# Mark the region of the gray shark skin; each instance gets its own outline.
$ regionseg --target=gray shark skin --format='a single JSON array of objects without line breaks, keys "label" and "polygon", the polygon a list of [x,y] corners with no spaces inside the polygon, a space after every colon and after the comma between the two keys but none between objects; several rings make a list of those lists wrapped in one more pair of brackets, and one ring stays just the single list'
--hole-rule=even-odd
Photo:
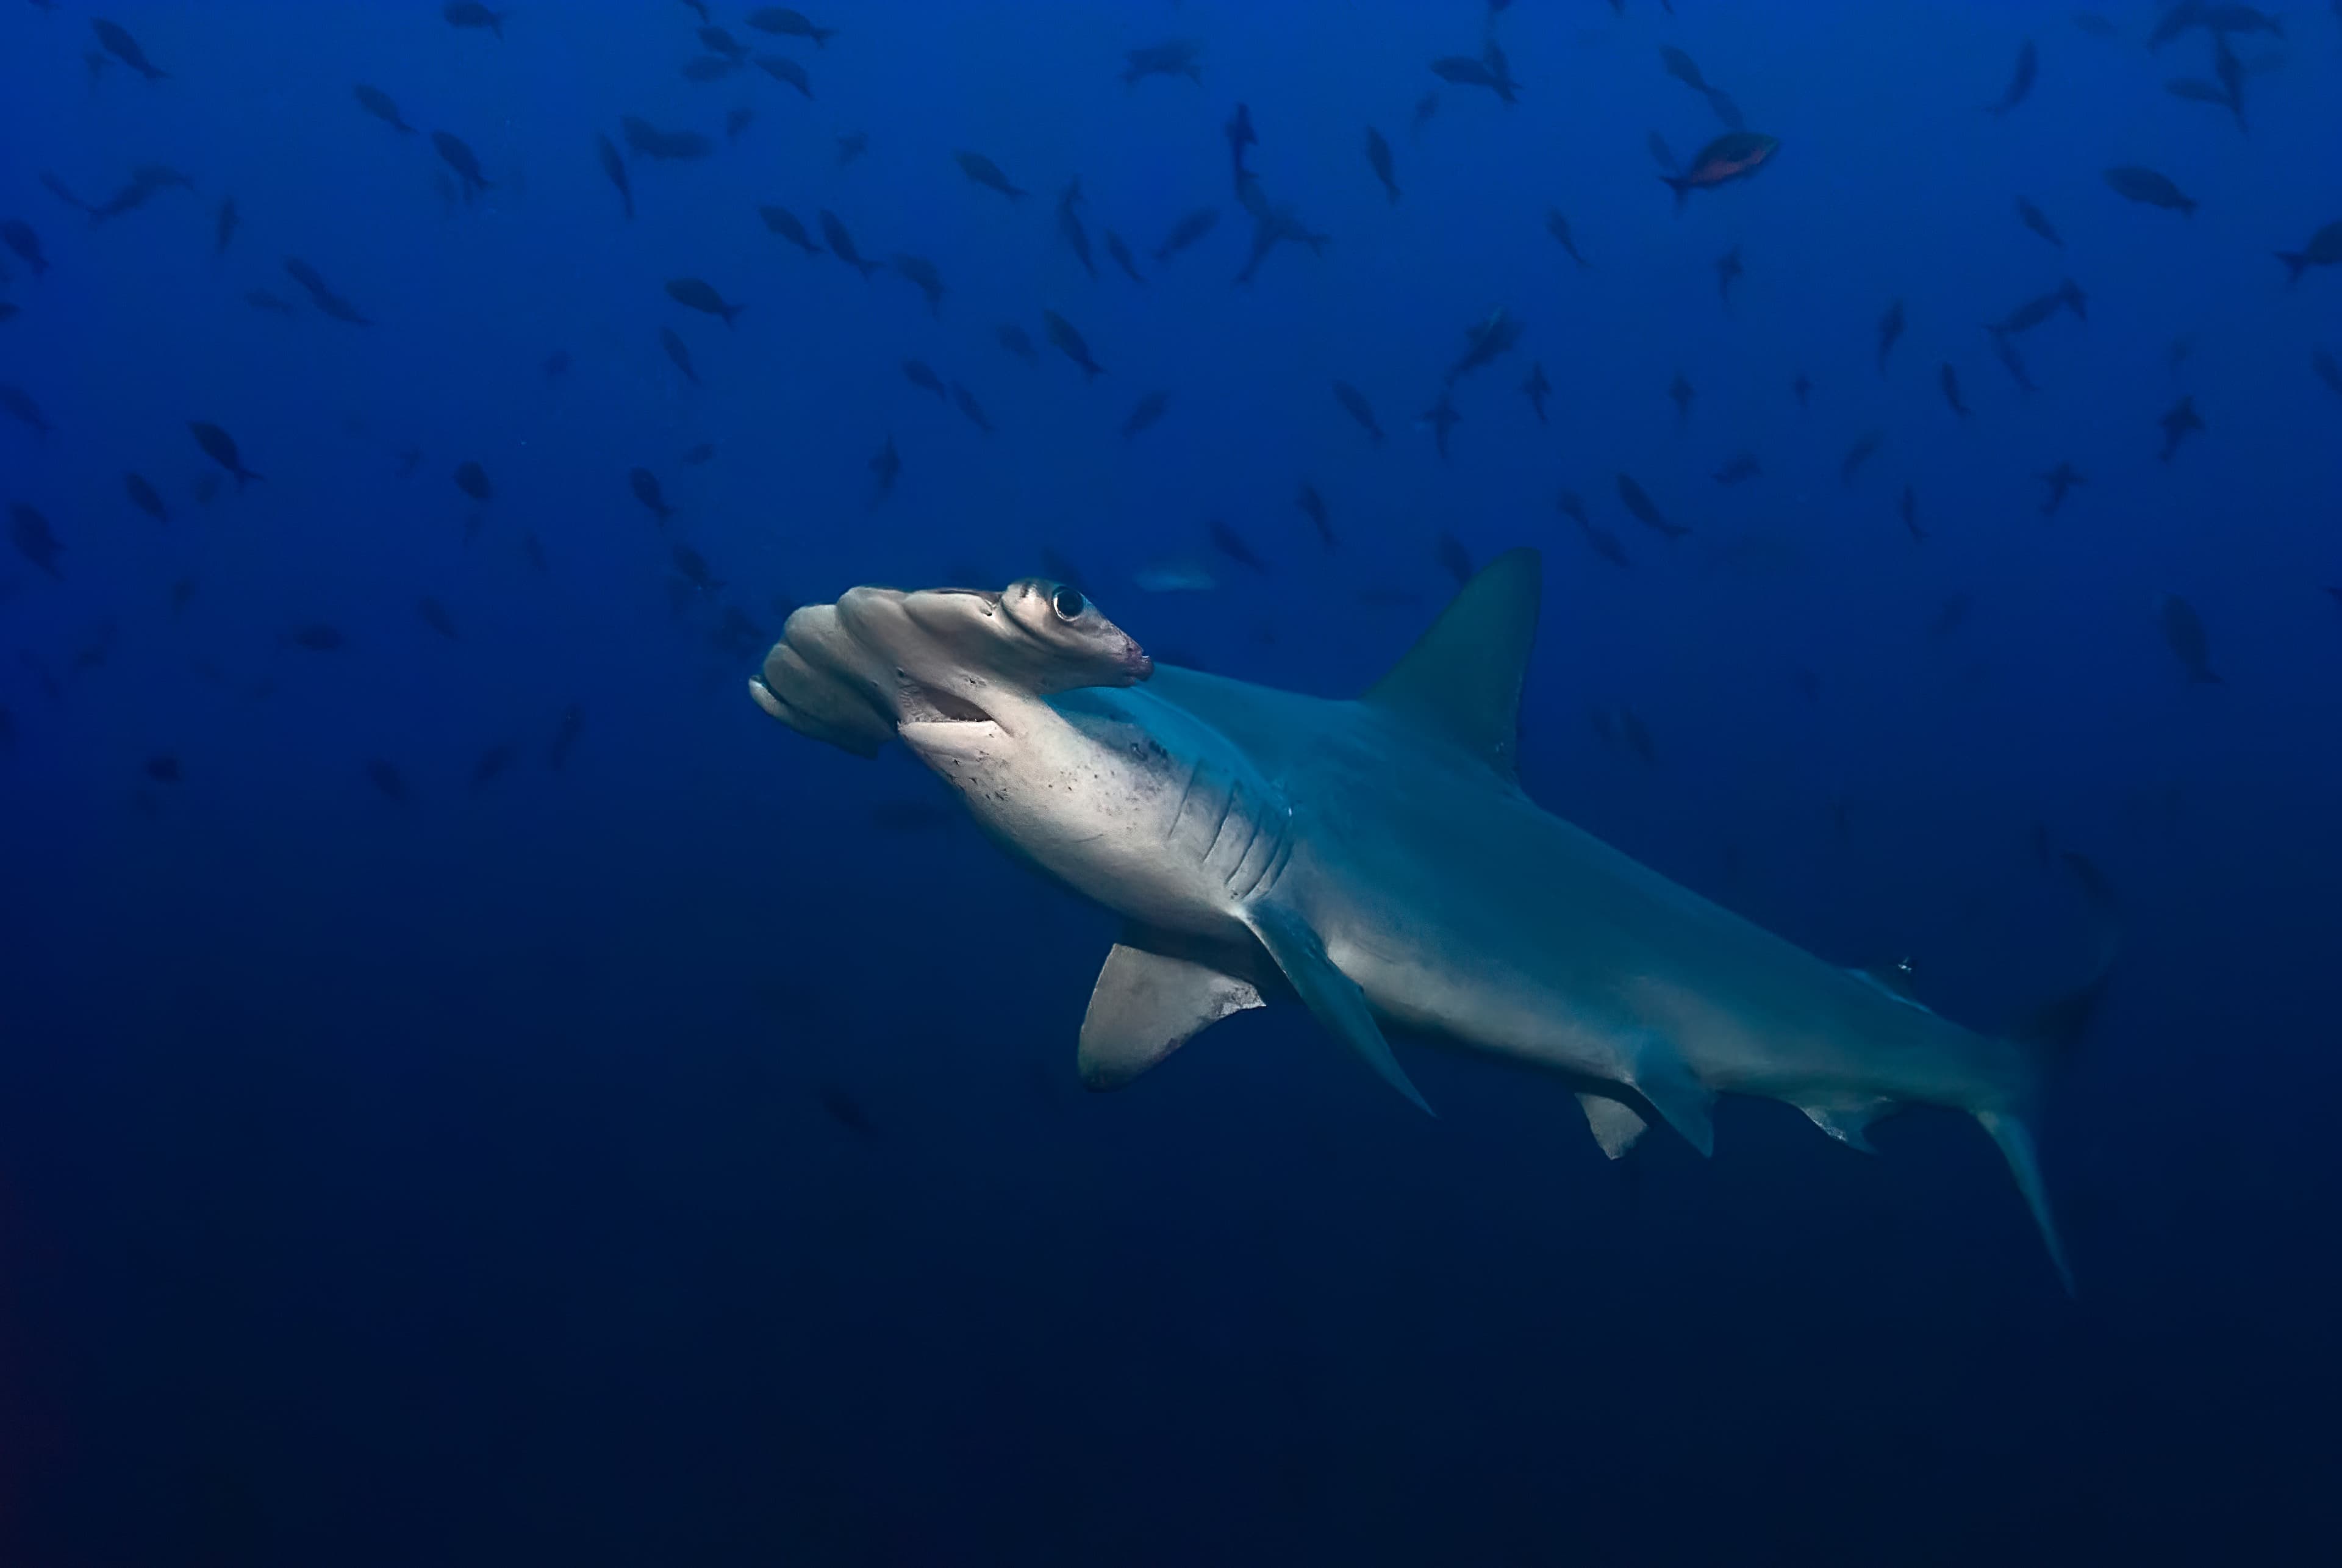
[{"label": "gray shark skin", "polygon": [[1358,700],[1327,700],[1155,664],[1077,590],[1036,578],[995,593],[862,588],[795,614],[749,689],[765,711],[808,734],[867,756],[896,736],[956,791],[996,841],[1128,922],[1100,974],[1079,1038],[1081,1075],[1093,1089],[1126,1085],[1220,1017],[1295,996],[1395,1088],[1428,1111],[1386,1041],[1384,1026],[1546,1069],[1571,1083],[1605,1154],[1620,1158],[1656,1118],[1710,1154],[1713,1101],[1723,1093],[1765,1096],[1797,1106],[1826,1133],[1859,1150],[1868,1124],[1905,1104],[1941,1106],[1973,1114],[2003,1152],[2067,1290],[2073,1286],[2027,1128],[2047,1074],[2085,1027],[2113,961],[2110,897],[2090,863],[2068,857],[2106,934],[2092,978],[2011,1038],[1975,1032],[1933,1013],[1889,980],[1833,965],[1650,870],[1530,801],[1515,774],[1518,702],[1542,591],[1536,553],[1516,549],[1473,578],[1404,660]]}]

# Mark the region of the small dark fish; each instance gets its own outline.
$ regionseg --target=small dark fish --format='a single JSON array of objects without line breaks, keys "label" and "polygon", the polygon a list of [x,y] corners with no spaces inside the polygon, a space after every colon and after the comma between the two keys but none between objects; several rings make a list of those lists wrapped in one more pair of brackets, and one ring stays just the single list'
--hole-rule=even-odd
[{"label": "small dark fish", "polygon": [[554,771],[563,771],[575,743],[582,734],[583,716],[581,708],[573,704],[564,709],[547,753],[548,764]]},{"label": "small dark fish", "polygon": [[329,317],[356,325],[370,325],[371,322],[350,302],[331,289],[315,268],[298,257],[285,259],[285,271],[306,289],[319,311]]},{"label": "small dark fish", "polygon": [[2075,13],[2072,19],[2077,28],[2087,35],[2103,40],[2112,40],[2119,35],[2115,24],[2101,15],[2094,12],[2083,11]]},{"label": "small dark fish", "polygon": [[1417,100],[1411,116],[1409,128],[1410,135],[1419,135],[1423,128],[1436,113],[1439,105],[1439,95],[1436,89],[1427,91]]},{"label": "small dark fish", "polygon": [[2021,390],[2027,393],[2037,390],[2011,337],[2005,334],[1994,334],[1993,338],[1997,356],[2010,374]]},{"label": "small dark fish", "polygon": [[394,804],[404,807],[410,804],[410,793],[401,772],[395,764],[385,759],[375,758],[368,761],[365,765],[365,775],[374,787]]},{"label": "small dark fish", "polygon": [[1401,193],[1396,179],[1392,151],[1386,140],[1377,129],[1369,125],[1366,132],[1366,153],[1371,168],[1386,190],[1389,202],[1395,205],[1400,200]]},{"label": "small dark fish", "polygon": [[1698,66],[1685,52],[1678,48],[1663,45],[1658,52],[1666,73],[1697,93],[1704,95],[1711,90]]},{"label": "small dark fish", "polygon": [[2087,296],[2071,279],[2062,281],[2058,288],[2022,304],[2001,322],[1990,325],[1987,329],[1997,336],[2004,337],[2027,332],[2049,320],[2060,310],[2069,311],[2078,319],[2087,320]]},{"label": "small dark fish", "polygon": [[1136,266],[1135,257],[1126,243],[1113,229],[1103,230],[1103,236],[1108,255],[1133,282],[1144,285],[1146,281]]},{"label": "small dark fish", "polygon": [[817,1095],[826,1112],[841,1126],[866,1143],[877,1141],[881,1134],[875,1123],[858,1103],[834,1084],[823,1083],[817,1086]]},{"label": "small dark fish", "polygon": [[2055,468],[2037,476],[2047,487],[2047,494],[2039,511],[2046,516],[2055,514],[2062,506],[2069,492],[2074,486],[2087,483],[2086,477],[2068,462],[2061,461]]},{"label": "small dark fish", "polygon": [[2194,406],[2191,395],[2182,395],[2171,409],[2163,415],[2158,422],[2163,434],[2163,440],[2159,454],[2160,459],[2167,463],[2170,462],[2187,434],[2206,429],[2204,421]]},{"label": "small dark fish", "polygon": [[53,578],[61,580],[58,561],[64,546],[43,514],[27,503],[12,503],[10,509],[10,539],[15,548],[32,564]]},{"label": "small dark fish", "polygon": [[159,523],[168,524],[168,513],[162,497],[154,485],[142,475],[133,472],[125,474],[125,488],[129,498],[135,506]]},{"label": "small dark fish", "polygon": [[1506,105],[1516,103],[1518,84],[1512,79],[1492,38],[1485,47],[1482,59],[1458,55],[1444,56],[1430,62],[1431,73],[1452,85],[1485,87],[1496,94]]},{"label": "small dark fish", "polygon": [[451,616],[442,604],[434,597],[425,596],[418,600],[416,606],[417,614],[424,624],[443,637],[451,641],[461,640]]},{"label": "small dark fish", "polygon": [[1267,565],[1242,537],[1222,520],[1215,519],[1208,524],[1208,535],[1215,547],[1233,560],[1256,572],[1266,574],[1268,570]]},{"label": "small dark fish", "polygon": [[1925,543],[1929,534],[1917,522],[1916,491],[1912,485],[1906,484],[1898,501],[1898,514],[1904,525],[1916,543]]},{"label": "small dark fish", "polygon": [[149,81],[163,79],[167,74],[154,65],[133,36],[117,24],[103,19],[94,19],[91,25],[98,42],[105,50]]},{"label": "small dark fish", "polygon": [[671,560],[679,576],[700,592],[714,592],[723,585],[722,580],[714,577],[709,564],[701,554],[686,544],[678,542],[671,546]]},{"label": "small dark fish", "polygon": [[630,470],[629,484],[633,494],[639,503],[651,511],[662,527],[675,513],[675,509],[666,502],[658,478],[649,470],[641,466]]},{"label": "small dark fish", "polygon": [[40,434],[45,434],[54,428],[34,399],[21,388],[10,384],[0,384],[0,409]]},{"label": "small dark fish", "polygon": [[946,291],[936,265],[924,257],[898,253],[892,260],[893,270],[920,290],[929,305],[932,315],[939,316],[941,302]]},{"label": "small dark fish", "polygon": [[492,187],[492,183],[485,178],[475,155],[466,144],[451,133],[442,130],[432,133],[432,141],[441,158],[462,180],[465,201]]},{"label": "small dark fish", "polygon": [[0,323],[5,323],[15,318],[21,314],[20,308],[11,302],[0,301]]},{"label": "small dark fish", "polygon": [[1154,259],[1159,264],[1165,263],[1173,255],[1195,244],[1210,232],[1218,223],[1220,215],[1217,207],[1204,207],[1191,211],[1177,221],[1163,241],[1153,252]]},{"label": "small dark fish", "polygon": [[622,119],[622,130],[629,149],[657,161],[685,161],[706,157],[713,150],[713,143],[704,135],[693,131],[666,132],[636,116],[626,116]]},{"label": "small dark fish", "polygon": [[1444,384],[1450,386],[1473,370],[1486,365],[1516,345],[1523,330],[1521,323],[1501,305],[1466,331],[1468,347],[1445,372]]},{"label": "small dark fish", "polygon": [[874,507],[890,494],[902,469],[902,461],[890,434],[878,454],[870,460],[869,467],[876,479],[876,489],[872,504]]},{"label": "small dark fish", "polygon": [[817,46],[825,46],[828,38],[836,35],[836,29],[818,26],[794,8],[767,6],[751,13],[746,19],[749,26],[777,36],[800,37],[810,40]]},{"label": "small dark fish", "polygon": [[475,501],[485,503],[492,499],[494,492],[487,475],[479,462],[467,460],[457,466],[454,472],[454,481],[460,491]]},{"label": "small dark fish", "polygon": [[483,788],[507,771],[515,759],[515,751],[511,745],[499,744],[487,748],[476,761],[471,776],[470,786],[475,792]]},{"label": "small dark fish", "polygon": [[1558,510],[1575,523],[1590,548],[1602,559],[1622,569],[1631,569],[1632,563],[1622,543],[1615,534],[1593,522],[1581,498],[1573,491],[1566,489],[1559,494],[1556,504]]},{"label": "small dark fish", "polygon": [[59,175],[49,170],[42,170],[37,177],[43,186],[66,205],[86,215],[95,215],[97,209],[68,187]]},{"label": "small dark fish", "polygon": [[223,197],[215,215],[215,255],[223,255],[242,223],[240,213],[233,195]]},{"label": "small dark fish", "polygon": [[662,345],[668,357],[677,367],[687,382],[696,386],[700,385],[687,346],[680,335],[670,327],[662,327],[660,335]]},{"label": "small dark fish", "polygon": [[2040,208],[2022,195],[2016,199],[2016,212],[2025,226],[2057,247],[2065,248],[2062,237]]},{"label": "small dark fish", "polygon": [[1729,131],[1738,132],[1745,130],[1745,118],[1736,103],[1721,89],[1711,87],[1704,95],[1719,120]]},{"label": "small dark fish", "polygon": [[190,422],[188,428],[203,452],[235,479],[240,492],[247,483],[264,477],[248,470],[243,465],[236,443],[221,426],[206,422]]},{"label": "small dark fish", "polygon": [[817,218],[825,238],[832,253],[841,260],[853,266],[866,279],[879,270],[879,263],[862,257],[852,237],[839,218],[830,210],[825,208],[818,211]]},{"label": "small dark fish", "polygon": [[312,623],[298,626],[287,634],[285,640],[290,644],[309,652],[326,653],[343,651],[347,645],[347,640],[338,628],[329,624]]},{"label": "small dark fish", "polygon": [[770,76],[799,92],[802,96],[810,101],[815,97],[808,74],[799,63],[787,57],[770,55],[758,55],[754,63]]},{"label": "small dark fish", "polygon": [[197,474],[191,485],[191,491],[199,504],[208,505],[215,501],[221,491],[223,481],[219,474],[208,471]]},{"label": "small dark fish", "polygon": [[1021,200],[1030,193],[1026,189],[1016,186],[992,158],[975,152],[963,151],[955,155],[956,160],[967,178],[976,185],[996,192],[1014,201]]},{"label": "small dark fish", "polygon": [[1841,484],[1850,486],[1859,470],[1881,448],[1885,436],[1884,430],[1872,430],[1862,434],[1852,444],[1841,462]]},{"label": "small dark fish", "polygon": [[1654,129],[1646,135],[1646,146],[1664,175],[1676,175],[1680,170],[1680,163],[1660,133]]},{"label": "small dark fish", "polygon": [[809,255],[821,254],[822,247],[815,242],[802,222],[786,209],[775,205],[763,205],[758,207],[759,215],[768,231],[796,246]]},{"label": "small dark fish", "polygon": [[2315,233],[2300,252],[2275,252],[2278,260],[2288,269],[2287,284],[2297,283],[2308,267],[2342,265],[2342,218],[2325,225]]},{"label": "small dark fish", "polygon": [[1739,246],[1736,245],[1715,263],[1717,276],[1720,299],[1728,308],[1731,285],[1743,275],[1745,270]]},{"label": "small dark fish", "polygon": [[1543,371],[1541,361],[1533,363],[1530,372],[1520,389],[1530,401],[1536,418],[1541,424],[1547,423],[1546,400],[1552,391],[1552,385]]},{"label": "small dark fish", "polygon": [[1240,102],[1223,128],[1223,134],[1230,147],[1234,174],[1235,187],[1240,199],[1255,178],[1245,162],[1246,148],[1258,145],[1258,137],[1252,125],[1247,105]]},{"label": "small dark fish", "polygon": [[555,349],[549,354],[541,367],[544,375],[548,381],[556,381],[565,378],[571,371],[573,363],[571,355],[565,349]]},{"label": "small dark fish", "polygon": [[169,754],[157,754],[147,760],[142,768],[145,776],[155,783],[169,785],[175,785],[184,781],[184,774],[179,759]]},{"label": "small dark fish", "polygon": [[50,266],[35,231],[25,220],[12,218],[0,221],[0,242],[29,266],[35,276],[44,275]]},{"label": "small dark fish", "polygon": [[458,28],[486,30],[499,39],[503,37],[501,26],[507,14],[495,12],[475,0],[449,0],[443,9],[443,16],[452,25]]},{"label": "small dark fish", "polygon": [[1792,392],[1801,408],[1808,406],[1810,394],[1813,385],[1807,375],[1801,371],[1792,383]]},{"label": "small dark fish", "polygon": [[1126,440],[1133,438],[1159,421],[1168,408],[1168,393],[1161,391],[1152,391],[1144,394],[1136,403],[1122,425],[1122,435]]},{"label": "small dark fish", "polygon": [[416,128],[405,121],[395,102],[385,92],[368,85],[359,84],[354,89],[354,95],[365,112],[402,133],[412,134]]},{"label": "small dark fish", "polygon": [[1436,553],[1440,563],[1460,587],[1469,583],[1474,574],[1474,565],[1467,549],[1453,533],[1442,530],[1436,544]]},{"label": "small dark fish", "polygon": [[1363,394],[1347,383],[1336,382],[1333,385],[1334,394],[1337,402],[1366,433],[1372,444],[1378,447],[1384,445],[1386,438],[1376,420],[1371,406]]},{"label": "small dark fish", "polygon": [[687,465],[703,465],[714,458],[717,450],[714,443],[699,443],[689,448],[682,454],[680,461]]},{"label": "small dark fish", "polygon": [[1736,180],[1751,176],[1775,155],[1780,145],[1777,138],[1759,133],[1735,130],[1708,143],[1694,158],[1689,168],[1680,175],[1662,175],[1663,181],[1674,191],[1678,210],[1686,203],[1693,190],[1712,189]]},{"label": "small dark fish", "polygon": [[1575,243],[1571,226],[1566,217],[1556,208],[1549,208],[1546,216],[1546,226],[1548,233],[1581,268],[1590,268],[1590,264],[1583,255]]},{"label": "small dark fish", "polygon": [[606,135],[597,134],[596,139],[599,160],[606,175],[620,195],[624,215],[628,221],[632,221],[636,211],[629,175],[621,155]]},{"label": "small dark fish", "polygon": [[906,376],[915,386],[931,392],[940,399],[947,399],[948,394],[944,382],[935,370],[925,362],[917,359],[905,359],[900,365]]},{"label": "small dark fish", "polygon": [[719,317],[729,327],[746,305],[727,304],[712,285],[696,276],[668,280],[664,289],[670,298],[688,308]]},{"label": "small dark fish", "polygon": [[1906,320],[1904,302],[1899,298],[1892,302],[1879,321],[1877,331],[1877,361],[1880,374],[1885,375],[1889,354],[1905,331]]},{"label": "small dark fish", "polygon": [[2177,595],[2166,594],[2159,597],[2158,614],[2165,640],[2180,664],[2188,682],[2199,684],[2221,684],[2221,676],[2210,668],[2207,636],[2198,614],[2187,601]]},{"label": "small dark fish", "polygon": [[1964,404],[1956,368],[1949,361],[1941,364],[1939,370],[1939,383],[1948,406],[1959,417],[1966,420],[1970,414],[1970,409]]},{"label": "small dark fish", "polygon": [[1145,78],[1155,75],[1183,76],[1200,85],[1199,57],[1202,46],[1195,41],[1176,39],[1126,51],[1126,65],[1120,77],[1127,87]]},{"label": "small dark fish", "polygon": [[1696,395],[1696,390],[1682,373],[1677,372],[1666,394],[1678,409],[1678,427],[1687,424],[1691,408]]},{"label": "small dark fish", "polygon": [[863,132],[853,132],[839,135],[836,138],[836,167],[842,168],[847,166],[867,150],[869,140],[867,134]]},{"label": "small dark fish", "polygon": [[1443,389],[1434,405],[1417,417],[1417,426],[1428,426],[1434,434],[1436,450],[1443,461],[1450,459],[1449,440],[1452,431],[1460,421],[1460,414],[1446,390]]},{"label": "small dark fish", "polygon": [[1759,461],[1754,453],[1744,451],[1732,457],[1714,474],[1713,477],[1719,484],[1733,485],[1761,474]]},{"label": "small dark fish", "polygon": [[1066,318],[1055,312],[1044,310],[1043,316],[1049,341],[1085,372],[1086,379],[1092,379],[1104,373],[1103,368],[1096,363],[1082,335]]},{"label": "small dark fish", "polygon": [[1616,474],[1616,488],[1622,503],[1636,520],[1670,541],[1686,535],[1690,531],[1687,527],[1673,524],[1665,517],[1648,494],[1631,475],[1622,472]]},{"label": "small dark fish", "polygon": [[996,428],[970,390],[955,380],[950,385],[951,397],[956,406],[985,434],[992,434]]},{"label": "small dark fish", "polygon": [[1312,523],[1325,546],[1329,549],[1337,547],[1339,542],[1331,528],[1327,507],[1322,496],[1312,484],[1305,481],[1300,484],[1296,503]]},{"label": "small dark fish", "polygon": [[1619,733],[1627,746],[1646,764],[1655,765],[1656,761],[1655,742],[1648,730],[1637,715],[1622,704],[1618,710],[1617,722]]},{"label": "small dark fish", "polygon": [[2156,171],[2135,165],[2108,167],[2103,173],[2104,181],[2116,194],[2136,203],[2179,212],[2184,215],[2191,215],[2199,204],[2183,194],[2168,177]]},{"label": "small dark fish", "polygon": [[1028,334],[1018,325],[1012,323],[1002,323],[996,327],[996,338],[1006,351],[1029,364],[1038,364],[1038,352]]},{"label": "small dark fish", "polygon": [[713,54],[737,63],[746,59],[748,52],[747,47],[719,25],[706,24],[697,29],[696,35],[702,44]]},{"label": "small dark fish", "polygon": [[1086,200],[1081,192],[1080,182],[1078,176],[1068,183],[1062,192],[1056,208],[1056,224],[1059,232],[1090,276],[1095,279],[1096,273],[1086,234],[1079,215],[1079,209]]},{"label": "small dark fish", "polygon": [[2038,64],[2037,50],[2035,41],[2028,37],[2022,45],[2009,82],[2001,99],[1987,107],[1987,113],[2004,115],[2020,105],[2030,94],[2036,83]]}]

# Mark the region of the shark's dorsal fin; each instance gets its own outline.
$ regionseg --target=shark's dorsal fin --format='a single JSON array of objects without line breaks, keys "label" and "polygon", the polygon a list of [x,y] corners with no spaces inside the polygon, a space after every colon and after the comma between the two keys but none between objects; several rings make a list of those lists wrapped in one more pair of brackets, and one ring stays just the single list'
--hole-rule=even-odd
[{"label": "shark's dorsal fin", "polygon": [[1408,653],[1366,694],[1363,700],[1470,754],[1510,781],[1516,780],[1520,697],[1541,601],[1541,556],[1536,549],[1522,546],[1499,556],[1469,580]]}]

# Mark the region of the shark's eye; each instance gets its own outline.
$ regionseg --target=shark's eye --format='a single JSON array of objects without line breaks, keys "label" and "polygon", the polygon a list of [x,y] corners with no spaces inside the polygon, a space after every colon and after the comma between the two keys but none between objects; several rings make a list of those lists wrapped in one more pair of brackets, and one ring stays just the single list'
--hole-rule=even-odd
[{"label": "shark's eye", "polygon": [[1086,598],[1078,590],[1070,586],[1060,586],[1053,594],[1050,601],[1053,609],[1060,619],[1070,622],[1078,618],[1087,608]]}]

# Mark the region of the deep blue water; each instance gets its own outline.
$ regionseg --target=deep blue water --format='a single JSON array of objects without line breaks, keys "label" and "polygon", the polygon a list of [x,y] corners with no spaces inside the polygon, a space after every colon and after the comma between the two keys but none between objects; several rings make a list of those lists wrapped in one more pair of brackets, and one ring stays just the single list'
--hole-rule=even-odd
[{"label": "deep blue water", "polygon": [[[2331,1550],[2342,1280],[2334,972],[2342,917],[2342,385],[2341,267],[2279,265],[2342,213],[2342,18],[2296,5],[2278,35],[2195,28],[2150,52],[2153,6],[2109,3],[2105,37],[2050,5],[1517,1],[1492,20],[1518,102],[1426,69],[1489,36],[1479,0],[824,5],[824,44],[714,22],[806,75],[686,79],[700,21],[678,0],[517,6],[495,37],[431,4],[113,4],[160,80],[104,53],[85,5],[0,6],[0,216],[29,224],[46,271],[5,251],[0,474],[15,545],[0,564],[0,1563],[33,1564],[2292,1562]],[[2064,1297],[1997,1154],[1967,1120],[1913,1112],[1853,1154],[1774,1102],[1726,1102],[1712,1162],[1663,1134],[1608,1164],[1561,1084],[1402,1045],[1439,1120],[1412,1113],[1295,1010],[1238,1017],[1119,1095],[1083,1093],[1072,1044],[1114,919],[1016,865],[899,747],[866,763],[774,725],[744,689],[788,608],[849,587],[1067,573],[1158,656],[1326,694],[1359,690],[1409,644],[1472,559],[1542,547],[1546,607],[1524,714],[1523,777],[1540,802],[1699,891],[1847,963],[1909,956],[1930,1004],[1988,1025],[2073,983],[2089,938],[2044,848],[2087,853],[2120,893],[2128,942],[2110,994],[2041,1131],[2080,1293]],[[1683,49],[1778,155],[1676,209],[1648,136],[1686,160],[1726,127],[1658,52]],[[1222,126],[1246,104],[1258,188],[1327,243],[1282,245],[1239,286],[1250,239]],[[1457,383],[1448,456],[1416,417],[1495,308],[1521,341]],[[776,236],[758,205],[842,219],[876,275]],[[2017,334],[2026,393],[1983,327],[2072,279],[2087,303]],[[1127,49],[1195,39],[1199,75],[1119,79]],[[2110,189],[2112,166],[2158,170],[2198,207],[2185,216]],[[625,115],[711,144],[676,162],[626,151]],[[2167,596],[2193,609],[2219,683],[2187,679]],[[2233,106],[2175,95],[2226,45],[2242,90]],[[1075,324],[1106,373],[1089,380],[1046,338],[1045,308]],[[995,432],[905,375],[907,357],[966,387]],[[257,482],[225,482],[189,423],[224,429]],[[729,327],[663,288],[687,276],[746,306]],[[1059,194],[1078,176],[1094,277],[1059,231]],[[458,136],[489,185],[466,201],[431,133]],[[1669,542],[1625,510],[1620,472],[1688,534]],[[961,171],[979,151],[1031,195],[1012,202]],[[1556,504],[1566,489],[1623,549],[1623,568]],[[1175,222],[1206,206],[1217,226],[1158,263]],[[1359,388],[1389,436],[1378,448],[1334,398]],[[1989,115],[2031,37],[2038,85]],[[1396,201],[1367,164],[1368,125],[1393,148]],[[635,217],[600,165],[597,134],[622,152]],[[662,529],[630,486],[641,467],[675,514]],[[931,259],[937,309],[890,263]],[[287,256],[368,325],[326,315]],[[2204,425],[2159,455],[2182,396]],[[2052,515],[2040,474],[2086,474]],[[1214,585],[1149,593],[1167,565]]]}]

